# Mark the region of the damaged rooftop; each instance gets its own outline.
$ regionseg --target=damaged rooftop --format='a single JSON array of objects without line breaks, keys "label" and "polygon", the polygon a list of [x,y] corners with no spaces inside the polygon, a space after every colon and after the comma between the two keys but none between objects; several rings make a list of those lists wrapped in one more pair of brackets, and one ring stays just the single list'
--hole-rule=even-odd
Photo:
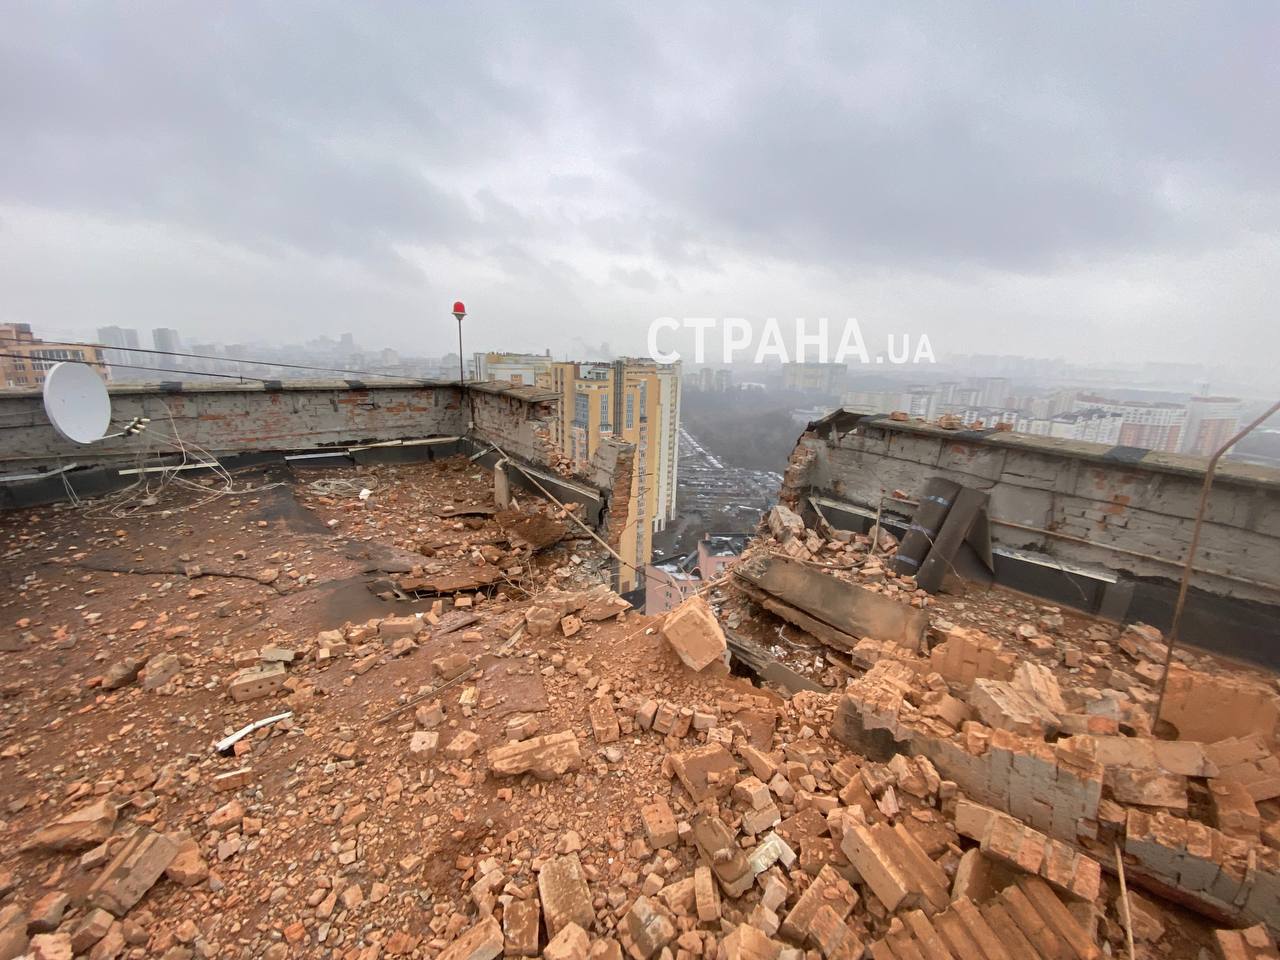
[{"label": "damaged rooftop", "polygon": [[1174,650],[1163,713],[1151,718],[1167,649],[1159,629],[1105,620],[996,586],[930,594],[896,570],[903,543],[885,529],[860,534],[805,520],[799,501],[776,507],[730,571],[661,619],[642,616],[611,590],[615,559],[589,529],[584,505],[512,489],[483,461],[459,454],[428,462],[345,466],[297,460],[63,504],[12,510],[0,517],[5,576],[0,772],[0,957],[423,957],[474,960],[508,957],[771,960],[1159,957],[1273,957],[1280,916],[1280,763],[1276,755],[1277,682],[1273,674],[1184,646]]}]

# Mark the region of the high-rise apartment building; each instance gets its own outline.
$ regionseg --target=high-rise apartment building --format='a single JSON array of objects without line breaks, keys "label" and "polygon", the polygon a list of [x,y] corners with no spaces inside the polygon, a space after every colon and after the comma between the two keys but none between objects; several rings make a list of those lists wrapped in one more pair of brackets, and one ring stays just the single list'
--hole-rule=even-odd
[{"label": "high-rise apartment building", "polygon": [[[124,328],[117,326],[110,326],[97,329],[97,339],[102,346],[110,348],[139,348],[138,330],[131,328]],[[123,349],[106,349],[103,354],[109,364],[140,366],[146,365],[142,359],[145,355]]]},{"label": "high-rise apartment building", "polygon": [[901,408],[902,393],[896,391],[851,391],[843,394],[841,401],[842,407],[851,412],[862,414],[876,414],[889,413]]},{"label": "high-rise apartment building", "polygon": [[579,468],[588,465],[603,437],[612,437],[635,445],[637,462],[626,531],[622,534],[619,551],[625,562],[619,578],[623,590],[632,589],[642,583],[644,567],[651,559],[653,534],[675,518],[681,393],[680,364],[659,364],[651,360],[627,358],[608,362],[556,362],[538,383],[561,396],[556,444]]},{"label": "high-rise apartment building", "polygon": [[1009,399],[1010,389],[1010,383],[1008,379],[1003,377],[982,377],[972,382],[972,386],[979,392],[978,402],[982,406],[996,408],[1004,407]]},{"label": "high-rise apartment building", "polygon": [[826,395],[837,395],[843,393],[848,373],[847,363],[814,363],[792,362],[783,364],[783,386],[785,390]]},{"label": "high-rise apartment building", "polygon": [[553,361],[549,356],[489,353],[476,355],[476,368],[481,379],[533,384],[555,392],[560,397],[552,437],[559,450],[572,461],[576,469],[586,469],[604,437],[609,437],[635,445],[637,462],[626,526],[618,544],[623,559],[619,581],[621,590],[631,590],[643,583],[643,570],[652,558],[652,536],[675,518],[681,393],[681,364],[660,364],[645,358],[595,362]]},{"label": "high-rise apartment building", "polygon": [[156,328],[151,331],[154,350],[172,353],[183,352],[180,335],[176,329],[168,328]]},{"label": "high-rise apartment building", "polygon": [[686,376],[686,385],[692,390],[705,393],[718,392],[727,392],[733,389],[732,370],[727,368],[714,369],[708,366],[704,366]]},{"label": "high-rise apartment building", "polygon": [[1179,452],[1209,457],[1237,432],[1239,427],[1240,399],[1232,397],[1195,396],[1188,400],[1186,422]]},{"label": "high-rise apartment building", "polygon": [[921,386],[912,388],[902,395],[903,410],[911,416],[926,419],[931,419],[936,415],[938,407],[937,400],[937,395],[933,389]]},{"label": "high-rise apartment building", "polygon": [[1030,417],[1038,419],[1047,419],[1072,411],[1075,396],[1074,392],[1067,390],[1056,390],[1046,395],[1028,397],[1020,406],[1026,409]]},{"label": "high-rise apartment building", "polygon": [[0,352],[11,356],[0,356],[0,385],[6,387],[29,388],[42,386],[48,370],[56,363],[62,361],[78,361],[99,364],[96,368],[105,378],[109,378],[108,369],[100,365],[104,359],[104,351],[90,345],[45,341],[35,337],[28,323],[0,323]]},{"label": "high-rise apartment building", "polygon": [[1023,433],[1099,443],[1113,446],[1119,443],[1124,421],[1123,416],[1119,413],[1093,408],[1046,417],[1018,417],[1015,430]]},{"label": "high-rise apartment building", "polygon": [[1073,402],[1073,411],[1079,411],[1097,408],[1110,413],[1119,413],[1123,419],[1118,440],[1119,445],[1169,452],[1178,452],[1186,424],[1187,408],[1181,404],[1162,402],[1122,401],[1093,395],[1078,395]]}]

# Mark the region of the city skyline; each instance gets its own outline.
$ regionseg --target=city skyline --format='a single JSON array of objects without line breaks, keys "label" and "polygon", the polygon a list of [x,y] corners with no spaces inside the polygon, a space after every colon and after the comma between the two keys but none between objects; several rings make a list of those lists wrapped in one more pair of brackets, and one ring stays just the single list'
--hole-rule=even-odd
[{"label": "city skyline", "polygon": [[[1086,389],[1100,388],[1136,400],[1148,393],[1155,400],[1229,393],[1256,401],[1272,397],[1270,377],[1240,377],[1229,368],[1190,363],[1166,363],[1136,358],[1115,358],[1075,364],[1061,358],[1003,354],[965,354],[928,364],[874,365],[812,361],[753,363],[747,361],[729,363],[681,361],[686,371],[713,377],[720,373],[741,384],[761,386],[759,380],[779,376],[781,389],[841,395],[840,383],[862,383],[861,389],[876,390],[875,383],[892,383],[892,390],[930,389],[933,383],[945,386],[956,377],[1003,377],[1035,392],[1070,386]],[[82,339],[53,336],[41,328],[32,332],[38,340],[99,348],[114,380],[146,380],[149,370],[169,367],[174,373],[251,372],[254,366],[277,367],[275,375],[305,376],[308,363],[319,364],[314,371],[452,379],[457,362],[456,345],[440,354],[413,354],[358,340],[350,330],[334,337],[322,334],[301,342],[271,345],[260,340],[238,343],[198,342],[174,328],[140,329],[114,326],[99,328],[96,335]],[[652,360],[642,354],[630,357],[614,352],[607,342],[592,346],[575,339],[576,350],[555,354],[548,346],[537,352],[467,350],[467,376],[475,376],[486,353],[543,358],[563,362],[609,362],[620,359]],[[999,407],[985,402],[988,411]]]},{"label": "city skyline", "polygon": [[1062,8],[780,11],[761,5],[736,5],[726,31],[709,9],[644,9],[592,4],[546,16],[510,6],[499,16],[465,6],[389,6],[219,10],[216,30],[201,29],[209,11],[180,6],[125,11],[42,5],[14,6],[0,48],[7,66],[0,115],[17,148],[0,157],[0,278],[7,295],[0,321],[29,323],[62,338],[110,325],[179,328],[195,339],[243,342],[265,330],[291,331],[294,339],[358,328],[397,351],[450,336],[453,299],[469,303],[470,350],[572,350],[574,336],[609,340],[620,354],[641,355],[647,325],[658,316],[858,317],[873,335],[896,329],[928,334],[939,355],[966,352],[974,342],[1074,360],[1105,353],[1250,365],[1280,348],[1272,306],[1280,297],[1280,185],[1275,177],[1277,64],[1269,48],[1280,14],[1268,7]]}]

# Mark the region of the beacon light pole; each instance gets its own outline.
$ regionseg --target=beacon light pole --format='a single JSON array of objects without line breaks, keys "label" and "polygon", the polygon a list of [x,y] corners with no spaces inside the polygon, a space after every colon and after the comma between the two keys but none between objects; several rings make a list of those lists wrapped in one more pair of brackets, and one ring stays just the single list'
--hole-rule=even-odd
[{"label": "beacon light pole", "polygon": [[459,361],[459,380],[460,384],[465,383],[464,362],[462,330],[462,322],[466,315],[465,306],[462,301],[456,301],[453,305],[453,315],[457,319],[458,325]]}]

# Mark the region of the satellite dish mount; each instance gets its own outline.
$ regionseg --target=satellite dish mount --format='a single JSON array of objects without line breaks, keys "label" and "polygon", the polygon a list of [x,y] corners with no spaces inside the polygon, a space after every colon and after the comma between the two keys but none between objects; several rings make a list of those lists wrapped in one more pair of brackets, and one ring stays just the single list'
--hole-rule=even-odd
[{"label": "satellite dish mount", "polygon": [[46,413],[55,429],[65,438],[79,444],[90,444],[103,438],[110,423],[111,412],[110,401],[104,380],[87,364],[63,361],[53,365],[46,375],[43,386],[43,402]]}]

